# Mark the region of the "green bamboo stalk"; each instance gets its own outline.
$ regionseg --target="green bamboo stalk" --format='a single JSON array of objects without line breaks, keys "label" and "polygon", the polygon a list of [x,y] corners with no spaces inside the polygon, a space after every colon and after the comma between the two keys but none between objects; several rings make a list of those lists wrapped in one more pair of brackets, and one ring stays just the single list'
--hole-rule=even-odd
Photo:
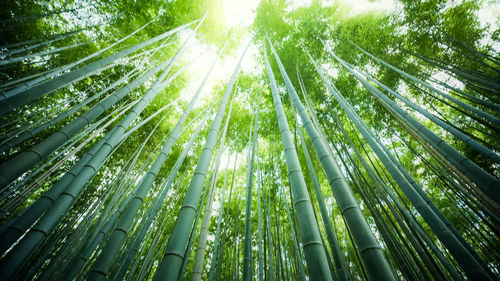
[{"label": "green bamboo stalk", "polygon": [[[382,227],[386,224],[381,216],[375,207],[376,203],[370,198],[375,198],[390,224],[396,229],[396,226],[385,210],[381,202],[380,197],[382,197],[387,204],[391,212],[407,237],[410,241],[423,261],[426,260],[425,265],[429,267],[431,272],[434,272],[434,278],[442,280],[440,271],[436,273],[432,259],[426,255],[421,246],[411,231],[407,227],[405,223],[401,219],[399,215],[394,209],[391,203],[386,200],[385,194],[380,186],[385,184],[373,171],[360,154],[336,117],[337,116],[333,116],[335,121],[352,148],[355,152],[358,159],[367,172],[367,173],[373,184],[381,195],[373,194],[368,194],[373,189],[362,190],[365,201],[371,200],[371,207],[375,213],[379,216],[377,225],[381,224]],[[416,259],[409,253],[410,249],[405,237],[404,239],[397,229],[396,233],[400,238],[400,243],[404,243],[404,248],[393,239],[394,231],[389,233],[390,229],[388,228],[385,230],[388,234],[384,234],[384,238],[394,245],[388,249],[395,255],[399,255],[399,252],[403,251],[399,258],[403,263],[407,263],[410,268],[411,274],[418,272],[417,274],[426,275],[426,273],[423,269],[420,261],[415,266],[415,262],[406,261]],[[367,181],[351,155],[347,153],[347,156],[353,165],[356,174],[363,182],[367,183]],[[341,142],[344,151],[347,151],[345,144]],[[428,277],[424,277],[423,280],[428,280]],[[361,185],[358,184],[358,188],[362,188]],[[347,163],[343,165],[347,167]],[[393,243],[389,240],[394,240]],[[408,264],[409,262],[413,264]]]},{"label": "green bamboo stalk", "polygon": [[[271,191],[271,182],[270,180],[268,184],[267,197],[267,202],[266,206],[267,206],[266,218],[267,234],[268,245],[269,271],[268,269],[269,280],[274,281],[275,275],[273,254],[273,247],[274,247],[271,229],[272,228],[271,211],[271,195],[270,197]],[[268,154],[271,158],[271,162],[273,161],[272,158],[272,149],[270,147],[269,151],[269,154]]]},{"label": "green bamboo stalk", "polygon": [[[214,247],[211,266],[209,274],[209,281],[213,281],[213,275],[215,275],[215,280],[220,280],[220,273],[222,262],[224,255],[224,248],[226,236],[226,231],[220,229],[221,221],[223,215],[225,222],[229,214],[231,206],[231,200],[233,192],[234,183],[237,160],[239,155],[238,153],[235,158],[232,173],[232,177],[229,196],[227,209],[224,211],[221,203],[221,211],[225,214],[219,213],[219,219],[218,224],[216,232],[216,237],[220,237],[218,235],[220,232],[222,236],[222,240],[220,243],[220,251],[218,245],[220,239],[215,239],[214,243]],[[238,203],[240,198],[238,195]],[[218,251],[220,253],[217,255]]]},{"label": "green bamboo stalk", "polygon": [[341,95],[328,80],[321,71],[312,57],[308,54],[311,61],[323,80],[329,91],[339,103],[344,110],[372,148],[384,164],[391,175],[396,181],[405,194],[426,221],[431,228],[447,248],[461,266],[468,276],[472,278],[479,278],[482,280],[491,280],[490,276],[480,264],[466,248],[461,243],[457,238],[444,223],[424,201],[420,195],[408,181],[381,147],[383,145],[376,142],[374,137],[370,133],[366,126],[359,116],[352,109],[349,104],[345,101]]},{"label": "green bamboo stalk", "polygon": [[31,54],[23,56],[7,59],[0,61],[0,66],[8,64],[16,63],[21,61],[43,56],[55,53],[58,53],[63,51],[91,43],[92,42],[96,40],[94,39],[95,40],[91,40],[77,43],[67,46],[60,47]]},{"label": "green bamboo stalk", "polygon": [[174,144],[180,136],[181,129],[188,117],[188,116],[202,91],[203,87],[211,72],[216,61],[212,65],[186,109],[175,126],[157,158],[147,173],[141,181],[138,190],[113,231],[109,240],[90,272],[88,278],[92,280],[104,280],[107,275],[115,257],[126,238],[133,221],[152,185],[157,175],[167,158]]},{"label": "green bamboo stalk", "polygon": [[306,144],[304,136],[301,129],[298,130],[299,133],[301,144],[303,150],[307,165],[312,181],[317,201],[319,206],[320,212],[325,229],[328,241],[330,245],[331,251],[334,259],[336,272],[338,280],[345,281],[349,280],[349,274],[346,267],[343,255],[343,252],[339,245],[337,236],[333,230],[324,201],[320,186],[318,180],[317,175],[314,169]]},{"label": "green bamboo stalk", "polygon": [[500,126],[500,119],[476,108],[459,100],[452,97],[437,89],[431,85],[403,71],[385,62],[374,56],[357,45],[353,43],[358,49],[371,58],[390,69],[393,70],[399,74],[408,78],[416,83],[421,85],[435,93],[453,102],[463,108],[467,110],[468,112],[480,117],[487,121],[496,126]]},{"label": "green bamboo stalk", "polygon": [[[210,194],[209,194],[212,189],[213,181],[216,171],[217,173],[219,163],[216,161],[212,161],[210,169],[206,172],[210,171],[211,177],[205,179],[206,186],[203,191],[203,195],[199,204],[200,208],[197,210],[193,225],[191,229],[188,242],[186,248],[184,252],[184,256],[189,257],[192,251],[192,246],[194,243],[195,238],[198,227],[198,223],[201,217],[203,208],[201,206],[205,205],[209,198]],[[189,259],[188,258],[183,260],[178,276],[177,281],[181,281],[185,279],[184,278],[186,272]],[[159,253],[160,255],[164,252],[163,248]]]},{"label": "green bamboo stalk", "polygon": [[[389,191],[387,186],[373,170],[368,164],[356,147],[343,128],[339,122],[339,126],[344,136],[348,141],[352,149],[353,149],[372,182],[379,194],[385,194],[381,198],[385,201],[391,212],[414,248],[415,249],[425,265],[433,275],[435,279],[444,280],[442,274],[443,274],[439,268],[434,265],[432,257],[428,255],[427,251],[425,251],[415,235],[415,230],[411,230],[409,225],[405,224],[399,213],[394,208],[390,201],[387,199],[386,195]],[[461,280],[455,270],[449,273],[451,273],[455,280]],[[394,196],[390,197],[393,201],[397,200]],[[400,204],[399,201],[395,204]],[[400,212],[402,207],[401,205]]]},{"label": "green bamboo stalk", "polygon": [[[71,31],[58,34],[51,35],[47,37],[43,38],[40,38],[29,40],[13,43],[0,46],[0,50],[2,50],[7,49],[6,53],[8,53],[10,49],[21,46],[27,46],[32,45],[41,41],[45,41],[46,42],[52,39],[67,36],[83,31],[85,29],[79,29],[75,31]],[[92,27],[94,26],[90,26],[88,27]]]},{"label": "green bamboo stalk", "polygon": [[104,280],[107,275],[116,255],[120,249],[126,237],[134,219],[151,187],[159,171],[166,159],[171,149],[180,135],[180,131],[186,119],[199,95],[195,95],[179,120],[163,147],[157,158],[147,173],[143,178],[140,183],[134,190],[131,195],[133,196],[126,208],[124,213],[113,230],[107,244],[102,251],[90,272],[88,278],[91,280]]},{"label": "green bamboo stalk", "polygon": [[[217,259],[219,254],[219,243],[221,236],[221,228],[222,220],[224,213],[224,204],[226,189],[227,177],[229,169],[227,165],[225,173],[221,196],[219,200],[220,204],[219,211],[218,210],[219,215],[217,220],[217,224],[214,242],[212,254],[212,258],[211,260],[209,273],[208,280],[211,281],[213,280],[213,276],[215,272],[215,268],[217,263]],[[236,167],[237,156],[234,161],[233,175]],[[232,188],[230,191],[228,203],[230,203],[232,192]],[[234,184],[234,175],[232,181]],[[229,160],[227,164],[229,166]]]},{"label": "green bamboo stalk", "polygon": [[321,239],[318,226],[315,220],[314,214],[300,166],[291,135],[281,101],[278,95],[277,88],[273,73],[268,61],[266,52],[264,50],[264,55],[271,86],[277,116],[288,168],[288,176],[293,195],[295,208],[298,218],[299,231],[303,245],[309,276],[313,280],[332,280],[332,278]]},{"label": "green bamboo stalk", "polygon": [[404,51],[428,63],[433,66],[441,69],[456,76],[459,76],[473,82],[479,83],[491,89],[500,90],[500,85],[498,81],[493,80],[496,78],[490,76],[486,76],[484,72],[482,73],[475,71],[470,70],[460,67],[456,65],[452,65],[446,66],[442,61],[438,61],[434,60],[422,55],[417,54],[408,50],[404,49]]},{"label": "green bamboo stalk", "polygon": [[[98,51],[76,61],[56,68],[51,70],[46,74],[44,74],[40,77],[21,84],[13,88],[8,90],[0,96],[0,101],[4,101],[9,98],[14,96],[46,80],[56,76],[67,70],[77,66],[86,61],[102,54],[108,50],[129,38],[143,29],[153,21],[154,19],[149,22],[135,31],[128,35],[122,38],[108,46]],[[0,116],[1,115],[5,114],[0,112]]]},{"label": "green bamboo stalk", "polygon": [[[4,189],[7,185],[49,155],[63,143],[69,139],[112,106],[114,104],[135,89],[160,70],[169,65],[169,62],[165,62],[148,71],[101,102],[59,130],[29,149],[18,154],[12,158],[0,165],[0,189]],[[11,167],[17,167],[13,170]]]},{"label": "green bamboo stalk", "polygon": [[[116,211],[108,218],[104,226],[97,228],[99,231],[96,236],[88,240],[92,242],[84,248],[86,249],[82,249],[81,254],[68,265],[66,269],[65,275],[65,280],[69,281],[73,279],[82,269],[91,256],[94,251],[109,232],[117,220],[139,189],[140,185],[137,185],[134,189],[126,198],[120,205]],[[123,174],[127,175],[130,174],[130,170],[133,166],[149,138],[155,133],[156,129],[164,119],[168,115],[165,115],[157,124],[153,129],[148,136],[141,145],[140,149],[135,153],[135,157],[128,169],[120,170],[123,171],[127,171]],[[109,203],[108,207],[113,205],[113,203]]]},{"label": "green bamboo stalk", "polygon": [[354,68],[346,62],[337,56],[332,52],[330,52],[333,56],[348,68],[351,73],[355,70],[359,72],[368,78],[368,80],[372,81],[392,95],[399,99],[405,104],[416,111],[420,113],[433,122],[467,144],[473,148],[477,151],[496,163],[500,164],[500,155],[482,145],[463,133],[448,124],[435,116],[424,109],[420,107],[401,95],[377,80],[367,73]]},{"label": "green bamboo stalk", "polygon": [[[189,152],[192,148],[194,142],[198,137],[209,116],[212,114],[208,110],[203,119],[201,120],[191,138],[185,146],[181,154],[175,163],[172,169],[167,177],[167,180],[163,186],[162,191],[152,212],[148,218],[144,228],[135,240],[134,245],[129,251],[122,267],[126,270],[129,264],[135,256],[141,242],[142,242],[147,230],[147,226],[149,226],[152,224],[156,214],[159,210],[164,201],[165,198],[173,184],[177,174]],[[185,126],[189,128],[189,125]],[[212,107],[208,108],[211,109]]]},{"label": "green bamboo stalk", "polygon": [[[262,218],[261,198],[262,178],[262,174],[259,168],[259,160],[257,160],[257,196],[258,226],[257,244],[258,248],[258,281],[264,281],[264,263],[265,265],[264,258],[263,247],[264,239],[263,241]],[[259,157],[257,153],[257,159],[259,159]]]},{"label": "green bamboo stalk", "polygon": [[[99,71],[111,63],[118,59],[133,53],[136,51],[161,40],[183,29],[193,23],[189,23],[166,32],[162,34],[123,50],[79,68],[45,82],[22,91],[14,89],[0,95],[5,99],[1,102],[0,112],[0,116],[3,115],[11,110],[23,105],[40,97],[78,80],[82,79]],[[107,49],[105,48],[99,52]]]},{"label": "green bamboo stalk", "polygon": [[73,12],[78,10],[84,8],[84,6],[80,7],[79,7],[68,9],[62,9],[50,11],[42,14],[30,15],[18,16],[11,18],[4,19],[0,20],[0,24],[4,25],[7,23],[15,22],[20,21],[32,20],[44,18],[53,15],[57,15],[57,14]]},{"label": "green bamboo stalk", "polygon": [[[404,121],[405,119],[408,125],[414,128],[416,132],[421,132],[424,139],[427,139],[430,144],[453,164],[456,168],[470,179],[474,181],[483,192],[498,203],[500,203],[500,181],[482,169],[470,160],[464,156],[416,120],[410,116],[403,110],[396,105],[393,101],[389,99],[374,87],[356,73],[352,72],[355,77],[380,101],[382,105],[386,105],[391,110],[396,112]],[[347,69],[350,70],[348,66],[344,64]]]},{"label": "green bamboo stalk", "polygon": [[[53,230],[55,226],[71,206],[74,201],[79,195],[88,181],[102,165],[107,157],[115,146],[119,143],[123,134],[127,128],[162,89],[159,87],[173,65],[171,63],[153,85],[134,107],[128,115],[117,126],[113,133],[87,164],[83,168],[77,176],[57,199],[46,213],[5,258],[0,263],[0,276],[7,279],[21,268],[25,259],[35,250],[37,245],[46,238],[49,233]],[[182,46],[179,51],[176,55],[182,50]]]},{"label": "green bamboo stalk", "polygon": [[57,116],[29,131],[17,136],[17,137],[4,143],[0,147],[0,153],[7,151],[12,148],[26,140],[36,135],[44,130],[49,127],[61,121],[70,116],[86,105],[97,99],[101,96],[122,83],[128,79],[134,77],[136,74],[132,75],[135,69],[124,75],[124,76],[96,94],[86,99],[78,104],[74,106],[70,109],[63,112],[57,115]]},{"label": "green bamboo stalk", "polygon": [[321,140],[311,120],[308,116],[284,68],[281,63],[277,54],[271,44],[271,49],[273,52],[288,89],[289,94],[295,105],[318,156],[323,167],[342,214],[346,222],[353,233],[353,237],[357,246],[370,279],[377,280],[392,280],[394,277],[384,256],[364,217],[359,208],[353,194],[346,181],[336,162],[328,152],[328,149]]},{"label": "green bamboo stalk", "polygon": [[472,95],[465,92],[464,91],[452,86],[448,85],[448,84],[438,80],[431,77],[427,78],[432,82],[436,83],[456,93],[456,95],[462,96],[464,98],[476,103],[494,110],[500,110],[500,105],[498,105],[492,102],[484,100]]},{"label": "green bamboo stalk", "polygon": [[[228,127],[231,116],[232,108],[233,103],[234,99],[232,99],[227,116],[220,142],[216,159],[216,163],[213,175],[208,198],[205,207],[205,211],[201,225],[198,243],[195,259],[195,261],[192,272],[192,281],[201,281],[202,277],[205,254],[207,245],[208,229],[210,221],[215,188],[217,181],[218,172],[222,155],[225,149],[225,141]],[[226,176],[224,182],[224,189],[226,181]]]},{"label": "green bamboo stalk", "polygon": [[[291,217],[290,212],[288,205],[289,204],[287,198],[284,194],[284,185],[281,181],[282,177],[281,172],[279,165],[277,167],[279,179],[280,179],[280,184],[279,197],[284,201],[285,209],[285,210],[287,214],[288,221],[290,228],[291,235],[293,242],[295,252],[300,274],[300,280],[304,281],[307,280],[304,270],[303,265],[301,254],[298,243],[298,238],[295,232],[295,227]],[[293,201],[293,198],[290,198],[291,201]]]},{"label": "green bamboo stalk", "polygon": [[[314,189],[320,212],[324,225],[327,237],[332,253],[334,259],[337,278],[340,281],[346,281],[350,279],[348,270],[347,270],[343,252],[338,241],[337,236],[333,230],[324,201],[317,175],[313,166],[302,130],[299,129],[299,135],[302,147],[310,175],[312,179]],[[297,68],[297,72],[299,79],[299,81],[303,95],[314,125],[324,144],[328,146],[328,143],[322,131],[314,111],[309,101],[306,90],[302,82],[302,79],[298,67]]]},{"label": "green bamboo stalk", "polygon": [[[8,49],[6,54],[7,56],[11,56],[20,53],[29,51],[36,48],[62,40],[71,36],[75,34],[77,34],[85,30],[86,28],[82,29],[80,29],[75,31],[63,33],[45,38],[46,40],[40,43],[34,44],[32,44],[31,43],[34,43],[42,41],[44,39],[36,39],[18,43],[12,44],[9,48],[11,48],[15,46],[25,45],[19,48],[15,49]],[[29,44],[32,45],[26,45]]]},{"label": "green bamboo stalk", "polygon": [[193,222],[196,211],[200,198],[202,187],[217,138],[218,132],[221,126],[222,120],[232,89],[235,79],[239,72],[239,68],[241,64],[244,55],[250,44],[248,44],[238,62],[225,92],[217,113],[207,137],[205,145],[199,161],[187,192],[182,206],[178,216],[172,233],[168,241],[166,251],[155,275],[155,280],[163,280],[176,281],[179,274],[179,270],[185,257],[184,256],[188,238],[188,234]]},{"label": "green bamboo stalk", "polygon": [[[115,129],[113,128],[95,145],[83,156],[78,161],[71,169],[67,172],[45,193],[28,207],[17,217],[11,220],[10,225],[0,236],[2,243],[0,243],[0,253],[4,253],[9,248],[32,226],[35,221],[39,219],[45,211],[49,209],[58,197],[76,177],[83,168],[112,134]],[[109,121],[103,127],[105,128],[119,117],[121,115],[117,115]]]},{"label": "green bamboo stalk", "polygon": [[248,281],[252,279],[252,261],[251,230],[251,205],[252,197],[253,175],[253,169],[258,142],[258,126],[260,107],[260,103],[261,97],[264,87],[262,87],[257,104],[257,109],[255,115],[253,138],[252,147],[250,153],[250,158],[249,165],[247,169],[246,197],[245,220],[244,252],[243,273],[243,280]]}]

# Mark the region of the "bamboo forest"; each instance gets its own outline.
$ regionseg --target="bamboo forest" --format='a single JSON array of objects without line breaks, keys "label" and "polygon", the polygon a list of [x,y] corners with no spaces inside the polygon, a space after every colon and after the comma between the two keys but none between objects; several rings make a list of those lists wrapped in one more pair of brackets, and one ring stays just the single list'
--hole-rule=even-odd
[{"label": "bamboo forest", "polygon": [[500,280],[500,2],[491,0],[3,0],[0,15],[0,280],[145,280],[164,281],[201,280],[312,281],[397,280]]}]

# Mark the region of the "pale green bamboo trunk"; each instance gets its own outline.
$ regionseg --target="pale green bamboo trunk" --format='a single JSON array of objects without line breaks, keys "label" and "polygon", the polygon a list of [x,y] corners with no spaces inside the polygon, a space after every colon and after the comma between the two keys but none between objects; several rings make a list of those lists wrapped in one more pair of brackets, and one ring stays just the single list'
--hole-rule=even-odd
[{"label": "pale green bamboo trunk", "polygon": [[238,62],[219,106],[219,109],[207,137],[204,148],[187,192],[182,206],[178,216],[172,233],[170,237],[162,260],[155,275],[155,280],[160,280],[177,281],[178,275],[184,259],[185,249],[187,245],[189,237],[189,233],[192,226],[201,195],[202,188],[216,141],[226,107],[229,101],[230,96],[235,79],[239,72],[239,68],[241,64],[243,56],[250,45],[248,44]]},{"label": "pale green bamboo trunk", "polygon": [[[145,47],[161,40],[181,30],[190,25],[189,23],[166,32],[162,34],[121,51],[115,53],[109,56],[96,61],[77,69],[25,90],[26,86],[19,90],[11,90],[2,95],[5,99],[0,102],[0,116],[1,116],[13,109],[28,103],[42,96],[50,93],[73,82],[77,81],[95,73],[104,68],[111,63],[118,59],[133,53]],[[106,48],[100,51],[106,50]]]},{"label": "pale green bamboo trunk", "polygon": [[246,198],[245,221],[244,255],[243,268],[243,280],[248,281],[252,279],[252,259],[251,230],[251,207],[252,197],[253,175],[253,169],[257,147],[258,141],[258,126],[260,106],[260,100],[262,93],[263,87],[259,96],[257,108],[255,116],[253,140],[250,154],[250,158],[247,175],[246,190]]},{"label": "pale green bamboo trunk", "polygon": [[[65,142],[98,117],[118,101],[125,97],[125,96],[138,87],[153,75],[165,67],[168,66],[169,62],[165,62],[143,74],[128,85],[125,86],[71,122],[31,148],[16,155],[12,158],[5,162],[0,167],[0,189],[4,189],[8,184],[33,167],[43,159],[48,156]],[[14,169],[11,167],[17,167]]]},{"label": "pale green bamboo trunk", "polygon": [[308,194],[306,186],[291,134],[277,90],[276,84],[272,70],[267,59],[267,55],[264,50],[264,55],[267,69],[271,85],[272,94],[278,120],[288,170],[288,174],[290,185],[292,191],[294,203],[298,219],[299,230],[307,265],[309,276],[312,280],[333,280],[331,275],[317,223],[315,219],[314,212]]},{"label": "pale green bamboo trunk", "polygon": [[208,233],[208,229],[210,221],[215,190],[217,181],[218,171],[222,155],[225,150],[225,142],[227,131],[231,116],[233,102],[234,97],[230,105],[220,142],[216,159],[216,164],[211,186],[206,204],[200,231],[197,249],[196,252],[195,261],[192,272],[192,281],[202,281],[202,276],[205,256],[207,244]]},{"label": "pale green bamboo trunk", "polygon": [[323,80],[329,91],[336,99],[360,132],[361,132],[365,139],[376,153],[388,171],[402,189],[405,194],[443,243],[447,247],[466,273],[472,278],[480,278],[480,280],[492,280],[488,274],[479,263],[459,241],[443,222],[424,201],[413,187],[390,159],[390,158],[375,140],[360,117],[356,114],[343,98],[339,92],[335,89],[324,75],[310,55],[309,56],[312,62]]},{"label": "pale green bamboo trunk", "polygon": [[33,252],[37,249],[37,245],[47,237],[52,231],[59,221],[66,213],[74,201],[80,194],[88,181],[102,165],[115,146],[122,140],[122,136],[125,131],[137,117],[162,89],[159,87],[173,65],[171,64],[160,76],[153,85],[134,107],[131,111],[117,126],[106,142],[102,145],[96,153],[82,169],[69,185],[56,200],[45,214],[4,259],[0,261],[0,276],[5,276],[7,279],[20,270],[24,260]]},{"label": "pale green bamboo trunk", "polygon": [[303,122],[305,128],[309,136],[324,169],[342,214],[353,235],[354,241],[357,246],[368,275],[371,280],[378,280],[383,279],[393,281],[394,277],[379,245],[371,231],[362,213],[358,206],[353,194],[344,177],[338,165],[329,152],[327,147],[322,141],[314,126],[288,77],[284,68],[281,63],[277,54],[271,44],[271,49],[273,52],[287,87],[290,97],[293,101]]}]

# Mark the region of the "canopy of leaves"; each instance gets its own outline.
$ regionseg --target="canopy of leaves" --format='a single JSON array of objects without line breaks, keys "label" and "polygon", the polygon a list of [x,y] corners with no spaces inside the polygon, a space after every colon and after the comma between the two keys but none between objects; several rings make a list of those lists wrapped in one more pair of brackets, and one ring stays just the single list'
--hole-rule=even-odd
[{"label": "canopy of leaves", "polygon": [[[126,75],[131,77],[72,114],[8,150],[0,158],[5,164],[21,152],[30,149],[100,103],[107,95],[138,78],[132,71],[141,72],[175,57],[185,42],[194,57],[185,53],[175,62],[168,76],[183,71],[159,93],[132,123],[129,130],[154,114],[159,113],[118,144],[57,226],[57,228],[25,262],[26,273],[17,279],[64,277],[72,261],[92,243],[104,224],[145,176],[210,66],[209,62],[222,50],[219,60],[185,124],[183,133],[170,152],[133,223],[118,263],[109,272],[127,279],[152,279],[160,262],[222,96],[245,43],[252,40],[232,93],[232,111],[221,166],[215,167],[214,156],[203,188],[205,193],[214,171],[218,171],[214,209],[209,229],[208,253],[219,239],[218,280],[232,280],[239,277],[243,259],[245,187],[259,95],[261,94],[256,164],[251,198],[252,266],[257,269],[258,188],[260,188],[266,279],[273,273],[276,281],[300,279],[299,266],[305,265],[303,252],[295,252],[291,228],[301,240],[267,71],[264,51],[269,59],[322,236],[326,237],[314,188],[298,135],[305,120],[298,118],[277,62],[270,50],[270,42],[274,47],[300,99],[311,116],[315,113],[333,154],[364,215],[398,277],[443,280],[453,277],[430,246],[434,245],[461,277],[465,275],[328,89],[311,61],[309,54],[373,133],[478,254],[497,279],[500,272],[498,206],[423,137],[421,131],[412,129],[335,59],[331,52],[359,70],[364,71],[465,136],[497,154],[500,150],[500,127],[424,86],[390,69],[359,50],[365,50],[379,59],[420,79],[493,118],[500,119],[499,20],[485,23],[479,13],[499,5],[485,1],[399,0],[390,11],[370,10],[358,13],[346,1],[310,1],[306,6],[284,0],[260,0],[251,26],[229,26],[226,17],[228,3],[221,0],[5,1],[0,11],[0,57],[3,61],[21,55],[24,60],[0,65],[0,87],[3,93],[108,47],[139,29],[145,27],[113,48],[82,63],[83,66],[188,23],[190,27],[116,61],[116,65],[74,81],[1,116],[0,132],[2,144],[42,124],[93,96]],[[126,109],[140,99],[159,76],[158,73],[109,108],[88,126],[0,192],[0,223],[5,226],[43,195],[123,117]],[[310,140],[305,136],[330,219],[352,281],[367,278],[350,233]],[[399,107],[498,181],[500,165],[391,95],[387,95]],[[190,150],[164,201],[154,208],[175,163],[185,149]],[[144,226],[148,231],[138,250],[129,256],[135,263],[126,264],[126,250],[132,249]],[[364,159],[393,194],[394,198],[380,190],[363,162]],[[208,120],[190,149],[187,144],[206,112]],[[87,274],[102,246],[100,243],[80,272]],[[188,256],[185,279],[190,279],[195,253]],[[206,255],[203,279],[207,278],[213,254]],[[223,212],[221,237],[215,237],[219,212]],[[86,44],[43,55],[28,57],[79,43]],[[424,230],[432,244],[409,221],[412,217]],[[424,254],[436,262],[438,275],[424,260]],[[192,237],[197,244],[199,225],[194,225]],[[415,234],[422,251],[408,241]],[[284,207],[292,211],[291,226]],[[204,202],[200,200],[198,209],[202,217]],[[144,225],[150,214],[154,219],[151,225]]]}]

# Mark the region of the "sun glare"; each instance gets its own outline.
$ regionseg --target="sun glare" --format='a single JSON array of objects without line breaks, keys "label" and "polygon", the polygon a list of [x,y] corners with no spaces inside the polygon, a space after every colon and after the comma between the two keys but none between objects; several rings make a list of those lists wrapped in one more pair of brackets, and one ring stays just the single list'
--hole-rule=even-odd
[{"label": "sun glare", "polygon": [[[189,79],[188,84],[181,92],[181,99],[187,101],[193,96],[196,90],[215,59],[217,55],[217,50],[206,45],[192,37],[189,50],[186,52],[185,57],[190,58],[197,58],[195,63],[189,66],[188,72],[193,79]],[[260,0],[235,1],[233,0],[222,0],[227,28],[248,28],[253,23]],[[248,41],[244,39],[236,52],[235,51],[233,56],[226,56],[222,59],[218,60],[216,65],[210,75],[204,88],[205,90],[202,96],[208,93],[215,85],[221,81],[227,81],[230,77],[242,52]],[[369,10],[388,11],[394,8],[394,4],[393,0],[382,0],[371,2],[367,0],[342,0],[345,5],[349,7],[353,16]],[[256,59],[257,55],[257,48],[252,44],[245,57],[241,66],[241,71],[257,73],[261,68],[258,64]],[[288,2],[291,10],[310,5],[312,0],[296,0]],[[338,0],[324,1],[323,5],[327,6]],[[182,40],[187,39],[187,34],[184,34]]]},{"label": "sun glare", "polygon": [[241,1],[227,0],[222,0],[223,6],[228,27],[243,27],[251,25],[255,16],[255,11],[260,1],[261,0],[245,0]]}]

